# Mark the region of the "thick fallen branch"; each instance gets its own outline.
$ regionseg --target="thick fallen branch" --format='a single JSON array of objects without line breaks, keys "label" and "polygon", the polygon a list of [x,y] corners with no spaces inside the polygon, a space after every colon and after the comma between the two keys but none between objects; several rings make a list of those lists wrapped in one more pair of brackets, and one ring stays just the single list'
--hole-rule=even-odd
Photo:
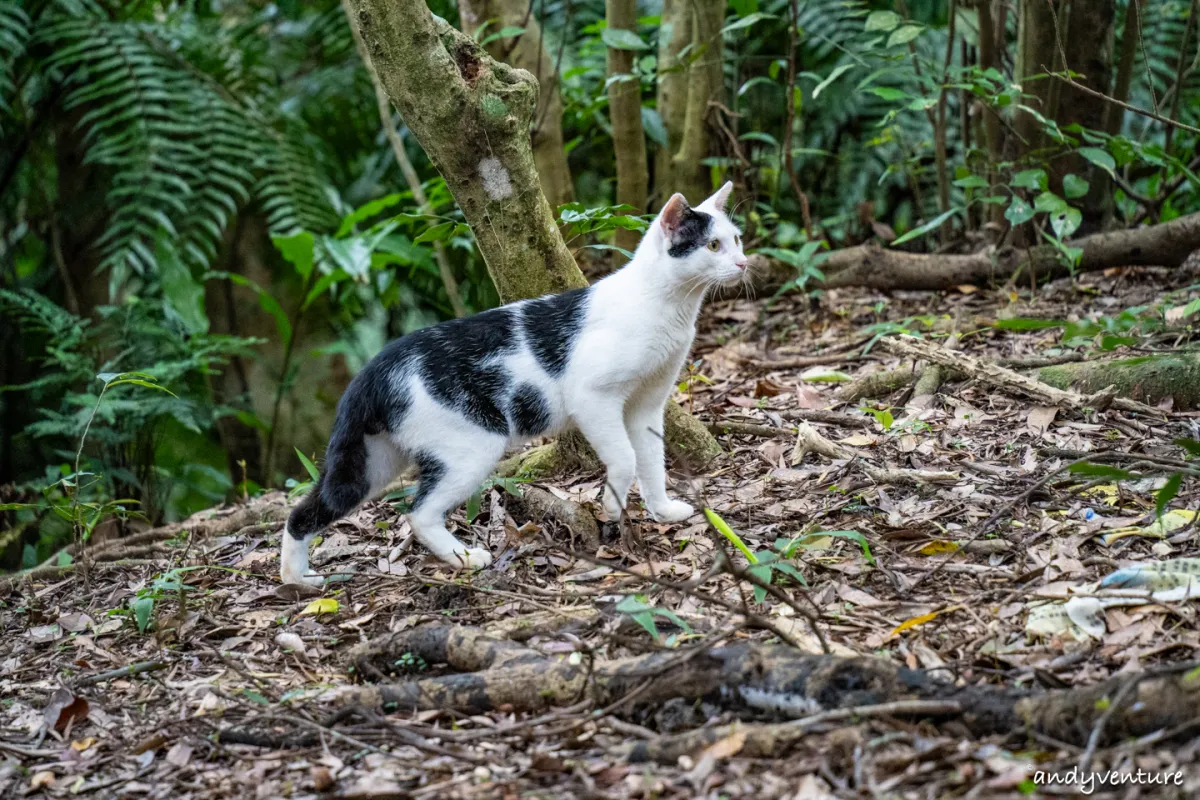
[{"label": "thick fallen branch", "polygon": [[[656,705],[673,698],[704,698],[756,719],[765,715],[796,721],[764,726],[745,726],[750,755],[780,755],[803,731],[860,714],[956,719],[977,736],[1023,728],[1082,747],[1093,739],[1105,745],[1182,724],[1200,715],[1200,674],[1191,663],[1154,672],[1118,676],[1098,685],[1033,694],[990,685],[957,686],[879,658],[806,654],[789,647],[748,642],[663,652],[609,661],[591,661],[580,654],[552,657],[467,627],[433,623],[356,647],[349,656],[359,675],[380,674],[417,657],[430,664],[444,663],[465,673],[338,691],[331,696],[348,704],[390,710],[442,709],[474,714],[501,709],[528,712],[590,700],[596,705],[610,705],[627,698],[624,710]],[[669,761],[735,733],[734,727],[644,741],[628,751],[634,760],[657,759]]]},{"label": "thick fallen branch", "polygon": [[[1028,283],[1031,273],[1038,280],[1068,276],[1070,271],[1052,246],[1044,245],[1025,250],[1016,248],[990,249],[967,255],[910,253],[869,244],[834,251],[822,265],[826,278],[824,288],[863,286],[880,289],[943,290],[966,284],[997,284],[1010,280]],[[1084,252],[1076,271],[1092,271],[1125,266],[1180,266],[1192,251],[1200,248],[1200,212],[1152,226],[1094,234],[1070,243]],[[794,269],[761,255],[752,255],[751,262],[756,288],[761,292],[795,277]]]},{"label": "thick fallen branch", "polygon": [[1116,388],[1108,387],[1089,395],[1082,395],[1077,392],[1055,388],[1037,379],[956,351],[947,350],[929,342],[909,337],[898,337],[881,340],[881,346],[891,353],[916,360],[921,359],[952,368],[964,375],[1013,394],[1034,400],[1042,404],[1078,411],[1086,408],[1105,410],[1110,407],[1161,416],[1161,411],[1126,397],[1116,397]]},{"label": "thick fallen branch", "polygon": [[798,465],[807,453],[813,452],[831,459],[851,461],[871,479],[877,483],[892,484],[902,483],[922,485],[927,483],[948,482],[957,482],[961,477],[955,472],[898,468],[878,468],[866,463],[858,452],[833,442],[823,436],[805,422],[797,430],[797,440],[791,459],[792,466]]}]

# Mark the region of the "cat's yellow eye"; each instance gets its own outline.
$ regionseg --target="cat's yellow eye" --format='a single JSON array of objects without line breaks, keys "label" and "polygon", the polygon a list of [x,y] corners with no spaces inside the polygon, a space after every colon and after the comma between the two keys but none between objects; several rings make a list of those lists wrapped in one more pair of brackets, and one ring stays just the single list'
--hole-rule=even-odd
[{"label": "cat's yellow eye", "polygon": [[741,243],[740,235],[736,234],[735,233],[734,241],[736,245],[740,245]]},{"label": "cat's yellow eye", "polygon": [[707,246],[710,251],[714,252],[718,252],[720,249],[720,243],[718,239],[710,240]]}]

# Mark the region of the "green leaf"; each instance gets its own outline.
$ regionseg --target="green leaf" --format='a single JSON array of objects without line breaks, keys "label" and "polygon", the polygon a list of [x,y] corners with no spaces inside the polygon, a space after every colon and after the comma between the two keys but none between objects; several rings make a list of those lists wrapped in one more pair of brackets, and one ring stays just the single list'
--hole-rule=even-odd
[{"label": "green leaf", "polygon": [[307,280],[313,269],[315,241],[311,232],[301,231],[290,236],[272,236],[272,241],[285,260],[292,264],[302,279]]},{"label": "green leaf", "polygon": [[1200,441],[1188,438],[1175,439],[1173,443],[1182,448],[1190,455],[1200,457]]},{"label": "green leaf", "polygon": [[319,481],[320,476],[317,468],[313,462],[301,451],[297,448],[295,448],[296,454],[313,482]]},{"label": "green leaf", "polygon": [[1082,216],[1080,211],[1072,206],[1055,213],[1051,217],[1051,226],[1056,235],[1059,239],[1064,239],[1068,237],[1077,230],[1082,221]]},{"label": "green leaf", "polygon": [[1039,194],[1035,199],[1034,205],[1035,211],[1047,213],[1059,213],[1065,211],[1068,207],[1065,201],[1053,192],[1046,191]]},{"label": "green leaf", "polygon": [[938,228],[941,224],[959,213],[959,209],[953,208],[939,215],[933,219],[893,240],[890,245],[895,246],[911,240],[928,233]]},{"label": "green leaf", "polygon": [[923,27],[918,25],[904,25],[893,32],[889,37],[886,46],[888,48],[908,43],[918,37],[923,30]]},{"label": "green leaf", "polygon": [[367,203],[357,209],[343,219],[336,234],[336,238],[341,238],[353,230],[358,223],[366,220],[399,203],[408,195],[404,193],[394,193]]},{"label": "green leaf", "polygon": [[866,91],[871,93],[889,102],[904,100],[911,98],[910,94],[901,90],[890,87],[878,86],[867,87]]},{"label": "green leaf", "polygon": [[1163,486],[1158,491],[1156,495],[1155,513],[1157,517],[1161,518],[1167,506],[1177,495],[1179,491],[1183,477],[1182,473],[1177,472],[1171,475]]},{"label": "green leaf", "polygon": [[139,633],[145,633],[150,623],[151,616],[154,606],[154,599],[148,596],[144,596],[133,599],[130,604]]},{"label": "green leaf", "polygon": [[415,239],[414,243],[418,244],[427,242],[442,241],[447,239],[452,236],[457,225],[457,222],[449,221],[431,227],[426,230]]},{"label": "green leaf", "polygon": [[871,13],[867,18],[865,24],[865,32],[889,32],[896,28],[900,23],[902,18],[896,12],[885,10],[878,10]]},{"label": "green leaf", "polygon": [[166,393],[173,397],[177,396],[167,388],[153,382],[135,378],[124,378],[113,381],[107,385],[114,387],[120,385],[130,384],[152,389]]},{"label": "green leaf", "polygon": [[766,19],[773,19],[777,17],[772,14],[756,12],[741,17],[727,25],[722,29],[722,33],[747,28],[759,21]]},{"label": "green leaf", "polygon": [[73,556],[65,550],[58,552],[56,563],[57,567],[68,567],[73,561]]},{"label": "green leaf", "polygon": [[163,295],[188,331],[192,333],[206,333],[209,329],[209,320],[205,311],[205,291],[202,283],[196,280],[188,266],[179,258],[175,249],[164,239],[160,239],[159,245],[156,249],[156,258]]},{"label": "green leaf", "polygon": [[1030,220],[1034,217],[1035,213],[1032,207],[1021,197],[1014,195],[1004,216],[1014,227]]},{"label": "green leaf", "polygon": [[955,180],[952,185],[963,188],[987,188],[989,185],[988,181],[982,177],[974,175],[968,175],[968,176]]},{"label": "green leaf", "polygon": [[1064,193],[1068,199],[1073,199],[1085,196],[1091,186],[1088,181],[1072,173],[1064,176],[1063,181],[1063,189]]},{"label": "green leaf", "polygon": [[1049,320],[1029,318],[1010,318],[998,320],[994,323],[993,327],[1000,329],[1011,330],[1038,330],[1051,328],[1062,327],[1068,324],[1065,320]]},{"label": "green leaf", "polygon": [[646,43],[633,31],[626,29],[605,28],[601,33],[601,38],[605,45],[613,49],[624,50],[649,50],[650,46]]},{"label": "green leaf", "polygon": [[477,490],[469,496],[466,506],[466,516],[468,523],[472,522],[481,514],[482,496],[482,491]]},{"label": "green leaf", "polygon": [[814,101],[826,87],[827,88],[842,75],[856,66],[854,63],[846,63],[838,66],[823,80],[813,89],[813,97]]},{"label": "green leaf", "polygon": [[504,38],[511,38],[520,36],[525,33],[526,29],[522,27],[511,26],[503,28],[498,31],[487,36],[478,43],[485,47],[493,41]]},{"label": "green leaf", "polygon": [[739,550],[743,553],[751,564],[755,564],[758,560],[752,551],[747,547],[743,541],[721,517],[713,510],[709,508],[705,508],[704,513],[709,523]]},{"label": "green leaf", "polygon": [[323,245],[333,260],[343,272],[352,278],[364,282],[371,266],[371,249],[363,237],[357,236],[347,239],[334,239],[327,237],[323,237]]},{"label": "green leaf", "polygon": [[641,106],[641,115],[644,130],[651,140],[663,148],[669,147],[668,135],[661,117],[657,110],[646,106]]},{"label": "green leaf", "polygon": [[1087,160],[1109,173],[1110,175],[1114,175],[1116,164],[1112,156],[1106,151],[1098,148],[1090,147],[1086,147],[1078,149],[1078,153]]},{"label": "green leaf", "polygon": [[1028,189],[1032,191],[1040,191],[1048,189],[1048,180],[1047,173],[1042,169],[1031,169],[1021,171],[1015,174],[1011,180],[1010,185],[1015,187]]},{"label": "green leaf", "polygon": [[1137,477],[1132,473],[1128,471],[1107,465],[1085,462],[1071,465],[1069,469],[1071,473],[1090,477],[1114,480],[1128,480]]}]

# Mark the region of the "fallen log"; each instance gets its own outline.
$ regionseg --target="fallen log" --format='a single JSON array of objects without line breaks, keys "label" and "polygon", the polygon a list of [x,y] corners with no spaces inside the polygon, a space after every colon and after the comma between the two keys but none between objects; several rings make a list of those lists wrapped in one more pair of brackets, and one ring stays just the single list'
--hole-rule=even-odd
[{"label": "fallen log", "polygon": [[[1035,693],[989,685],[959,686],[879,658],[808,654],[786,646],[744,641],[722,646],[705,646],[597,662],[578,654],[547,656],[511,641],[493,638],[474,628],[433,623],[360,645],[350,652],[351,667],[359,676],[390,675],[396,665],[418,657],[430,664],[447,664],[461,674],[337,690],[326,696],[346,704],[390,711],[440,709],[472,714],[502,709],[529,712],[590,700],[597,707],[622,702],[622,715],[676,698],[704,698],[751,719],[773,718],[793,721],[744,727],[752,756],[778,756],[814,725],[854,717],[854,711],[922,719],[954,719],[979,736],[1022,728],[1082,747],[1093,741],[1103,745],[1179,726],[1200,717],[1200,671],[1193,662],[1133,675],[1122,674],[1097,685]],[[629,759],[674,761],[681,754],[703,748],[738,730],[727,726],[649,740],[626,749]]]},{"label": "fallen log", "polygon": [[1177,411],[1190,410],[1200,406],[1200,354],[1181,352],[1105,361],[1095,361],[1047,366],[1040,369],[1037,374],[1039,380],[1053,387],[1087,393],[1096,392],[1108,386],[1115,386],[1118,396],[1154,406],[1166,398],[1171,398],[1173,409]]},{"label": "fallen log", "polygon": [[[984,285],[1001,284],[1009,280],[1024,283],[1067,276],[1071,272],[1052,245],[1043,245],[1027,249],[1007,247],[999,249],[990,248],[973,254],[922,254],[890,249],[872,243],[833,251],[821,267],[826,279],[816,284],[825,288],[860,286],[878,289],[944,290],[967,284]],[[1081,248],[1083,253],[1075,272],[1093,271],[1126,266],[1153,266],[1178,267],[1194,251],[1200,248],[1200,212],[1157,225],[1094,234],[1071,242],[1071,246]],[[796,269],[760,254],[750,256],[750,266],[755,288],[760,294],[778,287],[796,275]]]},{"label": "fallen log", "polygon": [[1161,416],[1161,411],[1138,401],[1117,395],[1117,389],[1110,385],[1088,395],[1057,388],[1034,378],[960,352],[948,350],[926,341],[910,337],[898,337],[881,340],[881,346],[890,353],[915,360],[924,360],[951,368],[968,377],[973,378],[1014,395],[1031,399],[1039,403],[1077,411],[1088,408],[1100,411],[1113,407],[1128,411]]}]

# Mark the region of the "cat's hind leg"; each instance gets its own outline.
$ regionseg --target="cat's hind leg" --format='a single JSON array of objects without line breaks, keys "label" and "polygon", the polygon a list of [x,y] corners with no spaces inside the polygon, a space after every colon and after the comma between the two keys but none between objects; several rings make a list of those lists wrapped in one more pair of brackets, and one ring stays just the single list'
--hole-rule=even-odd
[{"label": "cat's hind leg", "polygon": [[317,483],[290,514],[283,533],[280,574],[283,583],[323,584],[322,578],[309,572],[309,547],[313,538],[331,523],[347,515],[365,500],[381,492],[397,475],[403,462],[395,446],[382,436],[350,436],[330,442],[321,475]]},{"label": "cat's hind leg", "polygon": [[419,541],[437,557],[448,564],[468,568],[488,567],[492,560],[490,552],[483,548],[469,548],[446,529],[445,515],[468,498],[486,479],[505,451],[506,437],[477,429],[470,432],[464,431],[450,441],[441,441],[436,452],[431,448],[417,453],[414,458],[420,470],[418,488],[409,517],[413,530]]}]

